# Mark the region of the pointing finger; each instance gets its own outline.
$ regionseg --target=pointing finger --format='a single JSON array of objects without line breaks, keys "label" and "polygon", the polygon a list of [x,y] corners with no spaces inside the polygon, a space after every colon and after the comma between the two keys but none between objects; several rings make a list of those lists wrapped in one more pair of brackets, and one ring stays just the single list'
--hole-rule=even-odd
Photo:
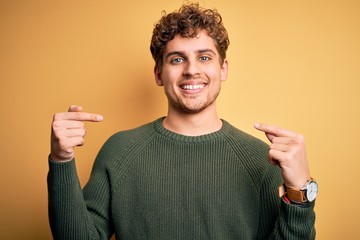
[{"label": "pointing finger", "polygon": [[257,123],[253,126],[258,130],[263,132],[266,134],[270,141],[275,137],[294,137],[297,135],[294,132],[284,129],[271,125]]},{"label": "pointing finger", "polygon": [[83,112],[66,112],[64,113],[58,113],[54,115],[54,120],[69,120],[82,121],[99,122],[103,120],[103,116],[98,114]]}]

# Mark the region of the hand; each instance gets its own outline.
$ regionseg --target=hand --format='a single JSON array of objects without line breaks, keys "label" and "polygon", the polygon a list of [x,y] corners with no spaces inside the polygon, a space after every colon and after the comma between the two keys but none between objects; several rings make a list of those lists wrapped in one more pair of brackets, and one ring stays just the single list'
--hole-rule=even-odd
[{"label": "hand", "polygon": [[281,168],[281,170],[285,186],[297,189],[301,189],[310,178],[309,168],[304,141],[304,137],[300,134],[273,126],[264,124],[255,124],[255,128],[265,133],[267,137],[271,143],[269,153],[269,160],[272,164],[277,165]]},{"label": "hand", "polygon": [[103,120],[103,118],[101,115],[83,112],[83,107],[73,105],[69,107],[68,112],[57,113],[53,115],[51,138],[51,152],[50,156],[53,161],[71,161],[74,157],[74,146],[82,146],[84,143],[84,137],[86,132],[85,128],[84,121],[99,122]]}]

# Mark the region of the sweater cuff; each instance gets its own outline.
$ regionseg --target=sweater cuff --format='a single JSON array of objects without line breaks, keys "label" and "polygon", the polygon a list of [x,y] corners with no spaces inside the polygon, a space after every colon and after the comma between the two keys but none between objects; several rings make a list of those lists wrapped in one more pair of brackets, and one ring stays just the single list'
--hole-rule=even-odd
[{"label": "sweater cuff", "polygon": [[65,162],[57,162],[52,160],[49,155],[48,159],[49,165],[48,181],[53,183],[54,184],[64,184],[69,183],[75,181],[77,181],[77,174],[75,162],[75,159]]},{"label": "sweater cuff", "polygon": [[309,225],[313,225],[311,223],[315,221],[315,214],[314,210],[315,202],[310,203],[305,206],[301,206],[301,207],[297,205],[287,203],[284,199],[282,199],[281,204],[282,209],[284,210],[283,213],[285,218],[288,223],[295,226],[300,224],[304,224],[304,222],[307,222],[311,224]]}]

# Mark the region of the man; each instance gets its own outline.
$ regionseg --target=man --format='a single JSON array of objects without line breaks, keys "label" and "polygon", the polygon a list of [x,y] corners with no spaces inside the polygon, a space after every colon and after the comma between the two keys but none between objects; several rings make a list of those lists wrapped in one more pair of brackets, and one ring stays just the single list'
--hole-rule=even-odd
[{"label": "man", "polygon": [[[315,239],[315,215],[313,210],[317,187],[310,175],[302,136],[287,130],[263,124],[255,124],[256,128],[266,134],[271,143],[270,147],[261,141],[235,128],[217,115],[216,99],[220,91],[222,81],[226,80],[228,72],[226,53],[229,42],[227,33],[222,23],[221,17],[215,10],[203,9],[196,4],[189,4],[170,14],[163,16],[154,29],[150,49],[155,61],[154,73],[157,85],[163,87],[168,100],[168,115],[143,126],[114,134],[104,145],[96,158],[89,181],[82,191],[77,177],[74,160],[74,147],[82,145],[85,133],[83,121],[102,121],[101,115],[84,112],[81,106],[71,106],[67,112],[55,114],[53,118],[48,180],[50,225],[55,239],[109,239],[113,234],[120,239]],[[278,188],[283,182],[286,187],[286,194],[279,198]]]}]

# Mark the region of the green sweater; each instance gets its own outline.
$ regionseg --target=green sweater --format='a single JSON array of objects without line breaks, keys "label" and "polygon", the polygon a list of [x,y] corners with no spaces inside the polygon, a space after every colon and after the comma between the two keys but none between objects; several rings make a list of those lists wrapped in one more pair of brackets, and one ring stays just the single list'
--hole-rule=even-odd
[{"label": "green sweater", "polygon": [[142,239],[166,240],[179,239],[222,239],[315,239],[314,221],[315,223],[314,203],[305,208],[288,204],[278,197],[278,187],[282,182],[280,170],[267,162],[268,145],[223,121],[223,127],[218,132],[196,137],[192,137],[176,134],[162,127],[162,118],[136,129],[116,133],[104,144],[95,161],[89,181],[82,191],[78,180],[74,160],[66,163],[56,163],[49,160],[48,188],[49,196],[49,219],[54,239],[108,239],[115,233],[117,239],[133,240]]}]

